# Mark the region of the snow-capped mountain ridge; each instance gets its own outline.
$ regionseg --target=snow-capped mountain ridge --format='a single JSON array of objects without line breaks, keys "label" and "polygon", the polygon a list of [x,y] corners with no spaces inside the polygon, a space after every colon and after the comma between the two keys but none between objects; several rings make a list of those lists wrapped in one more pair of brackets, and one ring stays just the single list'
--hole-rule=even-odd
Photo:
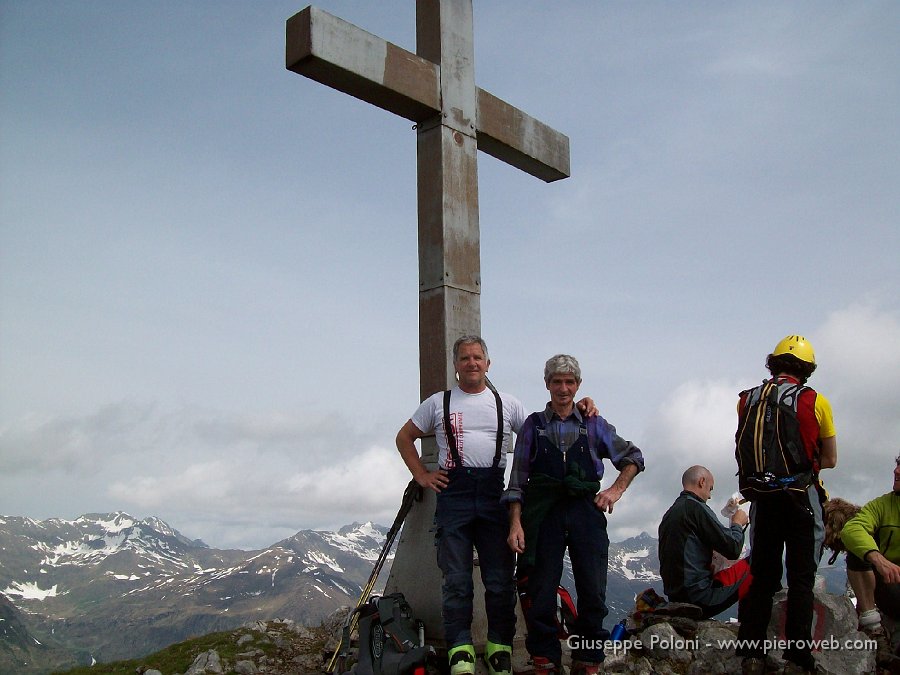
[{"label": "snow-capped mountain ridge", "polygon": [[[54,653],[54,665],[88,663],[85,650],[94,658],[104,661],[135,656],[196,634],[230,628],[253,620],[277,617],[315,624],[339,606],[354,604],[383,544],[386,529],[371,523],[350,525],[339,532],[304,531],[260,551],[227,551],[212,549],[199,540],[191,540],[158,518],[135,519],[125,512],[85,515],[73,520],[56,519],[38,520],[11,516],[0,517],[0,600],[35,637],[20,644],[42,645],[38,653],[22,655],[22,663],[36,663]],[[5,663],[3,658],[15,658],[0,645],[0,672],[19,672],[21,663]]]},{"label": "snow-capped mountain ridge", "polygon": [[640,535],[611,546],[610,557],[610,571],[616,570],[627,580],[645,582],[648,586],[660,581],[657,540],[644,531]]},{"label": "snow-capped mountain ridge", "polygon": [[[335,531],[304,530],[259,551],[216,550],[188,538],[158,518],[135,519],[125,512],[85,515],[73,520],[51,519],[42,521],[12,516],[0,516],[0,609],[30,632],[34,640],[16,644],[42,644],[40,653],[29,652],[21,658],[33,664],[54,654],[56,667],[89,663],[89,656],[101,661],[136,657],[190,636],[232,628],[251,621],[282,618],[315,625],[340,605],[354,605],[384,544],[387,528],[370,522],[352,524]],[[658,569],[657,540],[645,532],[636,537],[610,544],[607,601],[611,619],[620,620],[634,607],[634,596],[650,586],[662,593]],[[21,672],[20,662],[4,662],[17,652],[3,649],[0,643],[0,672]],[[562,583],[575,594],[570,569],[567,565]]]},{"label": "snow-capped mountain ridge", "polygon": [[[86,514],[73,521],[54,519],[43,521],[21,519],[24,526],[44,531],[46,536],[38,538],[31,548],[43,554],[39,565],[49,567],[90,564],[97,565],[124,551],[132,551],[138,556],[161,565],[165,564],[183,566],[182,555],[184,547],[207,547],[201,542],[192,542],[158,518],[149,518],[139,521],[122,512],[110,514]],[[11,518],[5,525],[16,520]]]}]

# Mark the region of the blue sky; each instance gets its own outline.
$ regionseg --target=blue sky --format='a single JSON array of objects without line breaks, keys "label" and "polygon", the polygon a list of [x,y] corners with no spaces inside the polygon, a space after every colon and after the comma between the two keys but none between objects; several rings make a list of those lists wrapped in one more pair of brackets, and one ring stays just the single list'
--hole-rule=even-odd
[{"label": "blue sky", "polygon": [[[304,7],[286,2],[57,3],[0,1],[0,514],[49,518],[117,510],[162,518],[184,533],[218,547],[258,548],[305,528],[331,528],[357,520],[392,521],[408,475],[393,446],[394,435],[418,404],[415,136],[410,123],[284,69],[284,21]],[[482,254],[482,332],[491,349],[493,382],[536,410],[547,400],[540,373],[547,357],[563,351],[580,358],[586,392],[621,433],[644,449],[647,465],[609,521],[613,540],[650,530],[679,491],[679,474],[692,463],[706,463],[718,477],[714,505],[732,493],[736,393],[764,378],[764,357],[785,334],[804,333],[816,348],[820,368],[810,382],[832,400],[838,432],[839,465],[823,475],[832,493],[860,503],[889,489],[893,458],[900,450],[900,121],[899,5],[893,2],[710,3],[486,2],[475,0],[477,84],[570,136],[573,176],[549,186],[482,153],[478,164]],[[407,49],[415,50],[415,4],[324,0],[318,6]]]}]

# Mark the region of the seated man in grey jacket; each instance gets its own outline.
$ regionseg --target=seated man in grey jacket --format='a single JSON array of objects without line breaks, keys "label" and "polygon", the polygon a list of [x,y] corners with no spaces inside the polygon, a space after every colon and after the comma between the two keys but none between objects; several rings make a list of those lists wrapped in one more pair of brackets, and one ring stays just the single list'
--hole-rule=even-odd
[{"label": "seated man in grey jacket", "polygon": [[751,580],[749,559],[744,559],[717,573],[713,572],[712,564],[713,552],[717,552],[731,561],[739,557],[744,543],[744,531],[749,521],[747,514],[738,508],[732,516],[729,526],[724,526],[706,503],[710,498],[715,479],[707,468],[697,465],[686,470],[682,477],[683,490],[663,517],[659,527],[659,549],[660,567],[665,593],[670,601],[690,603],[701,607],[704,618],[712,617],[727,609],[746,593]]}]

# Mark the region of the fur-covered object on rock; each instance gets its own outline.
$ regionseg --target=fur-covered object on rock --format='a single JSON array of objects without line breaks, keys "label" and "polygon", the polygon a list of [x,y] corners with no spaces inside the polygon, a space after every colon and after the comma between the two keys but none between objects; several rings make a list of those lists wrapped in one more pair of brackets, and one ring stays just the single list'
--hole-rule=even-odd
[{"label": "fur-covered object on rock", "polygon": [[832,562],[840,552],[846,550],[841,538],[841,532],[846,522],[852,518],[860,511],[861,507],[843,499],[835,497],[827,500],[823,507],[823,515],[825,531],[824,545],[833,552]]}]

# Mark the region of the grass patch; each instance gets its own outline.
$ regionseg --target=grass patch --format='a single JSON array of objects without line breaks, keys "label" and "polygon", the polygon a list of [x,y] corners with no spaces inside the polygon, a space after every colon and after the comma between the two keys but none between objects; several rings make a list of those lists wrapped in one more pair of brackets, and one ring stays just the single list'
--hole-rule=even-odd
[{"label": "grass patch", "polygon": [[[215,649],[223,663],[227,661],[234,665],[237,655],[255,650],[261,650],[267,655],[275,654],[276,646],[266,634],[246,628],[242,628],[207,635],[187,640],[168,647],[153,654],[135,659],[79,667],[65,671],[57,671],[56,675],[133,675],[140,666],[166,673],[185,673],[199,654]],[[250,635],[252,640],[244,642],[240,646],[236,643],[244,635]]]}]

